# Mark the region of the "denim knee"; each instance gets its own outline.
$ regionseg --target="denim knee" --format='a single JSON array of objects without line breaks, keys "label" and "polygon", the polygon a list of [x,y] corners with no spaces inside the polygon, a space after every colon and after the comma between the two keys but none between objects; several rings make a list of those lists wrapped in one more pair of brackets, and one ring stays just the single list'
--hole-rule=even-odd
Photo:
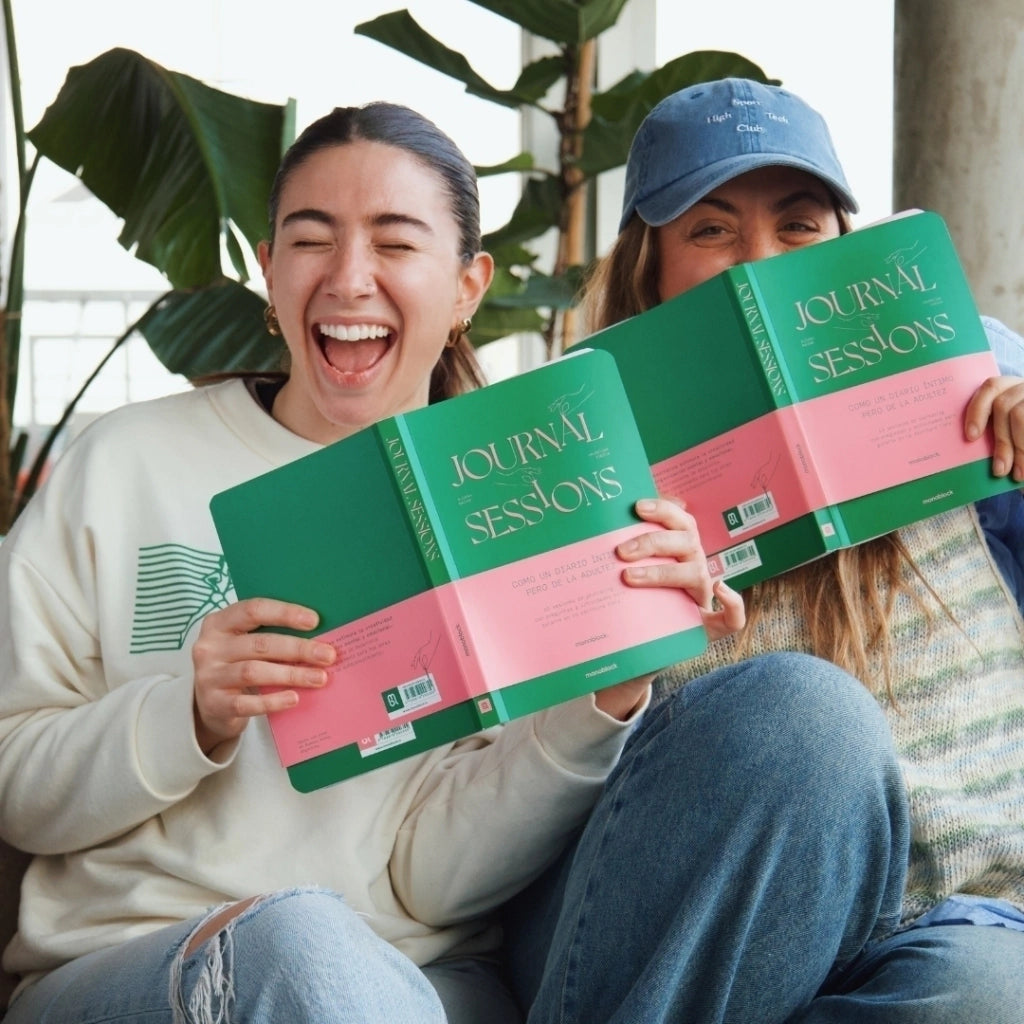
[{"label": "denim knee", "polygon": [[849,881],[849,900],[867,900],[873,923],[868,933],[854,930],[838,952],[840,961],[855,955],[866,938],[880,938],[898,928],[909,848],[909,812],[904,781],[889,726],[876,699],[858,680],[828,661],[798,652],[780,652],[755,657],[697,678],[665,698],[637,734],[635,754],[628,744],[620,769],[630,772],[632,757],[652,761],[651,776],[663,780],[658,792],[668,814],[687,821],[686,804],[698,799],[710,813],[729,823],[732,836],[756,831],[767,849],[784,841],[767,837],[799,833],[805,836],[807,855],[824,859]]},{"label": "denim knee", "polygon": [[258,1024],[286,1019],[297,1024],[346,1024],[350,1021],[404,1019],[442,1023],[445,1018],[438,996],[421,970],[393,946],[378,936],[336,893],[316,888],[302,888],[267,895],[242,912],[201,948],[179,962],[171,980],[171,994],[180,1020],[202,1024],[232,1005],[241,1019]]},{"label": "denim knee", "polygon": [[[695,679],[649,710],[629,742],[550,898],[558,901],[557,917],[544,917],[551,938],[536,944],[548,952],[541,966],[527,963],[532,1020],[764,1020],[766,1006],[786,1014],[811,1001],[834,965],[848,963],[873,939],[891,933],[898,923],[906,872],[908,825],[906,797],[892,739],[880,706],[861,684],[831,663],[803,654],[777,653],[751,659]],[[518,936],[517,966],[529,956]]]},{"label": "denim knee", "polygon": [[[652,713],[654,731],[666,729],[685,735],[688,743],[702,735],[708,755],[723,758],[722,770],[728,770],[730,764],[757,765],[773,775],[781,773],[792,783],[799,777],[805,782],[819,764],[888,775],[898,771],[897,757],[888,724],[876,699],[859,681],[829,661],[795,651],[760,655],[701,676],[670,694]],[[643,743],[643,729],[636,740]]]}]

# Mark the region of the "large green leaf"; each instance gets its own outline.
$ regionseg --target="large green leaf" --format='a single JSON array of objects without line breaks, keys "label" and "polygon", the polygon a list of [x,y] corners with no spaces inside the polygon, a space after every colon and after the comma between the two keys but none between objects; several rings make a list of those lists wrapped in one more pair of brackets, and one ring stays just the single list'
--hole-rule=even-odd
[{"label": "large green leaf", "polygon": [[490,251],[512,244],[517,244],[537,237],[550,228],[558,225],[562,208],[562,187],[558,178],[551,175],[529,178],[525,184],[520,198],[509,222],[503,227],[485,236],[483,240],[484,249]]},{"label": "large green leaf", "polygon": [[576,303],[583,283],[583,267],[573,266],[564,275],[554,276],[534,272],[527,278],[523,287],[518,292],[489,297],[495,307],[505,309],[537,308],[566,309],[573,307]]},{"label": "large green leaf", "polygon": [[385,14],[356,26],[355,33],[371,38],[415,60],[464,84],[468,92],[508,107],[514,108],[533,101],[532,97],[492,86],[475,71],[464,56],[441,43],[420,26],[406,9]]},{"label": "large green leaf", "polygon": [[[499,267],[520,268],[532,268],[538,258],[537,254],[516,243],[492,244],[484,246],[491,255]],[[495,293],[495,286],[492,282],[490,293]]]},{"label": "large green leaf", "polygon": [[529,171],[534,169],[535,163],[533,153],[523,152],[498,165],[475,165],[474,170],[479,178],[515,171]]},{"label": "large green leaf", "polygon": [[544,329],[545,320],[535,308],[512,308],[502,307],[488,300],[481,305],[474,316],[471,336],[474,346],[478,346],[518,333],[539,333]]},{"label": "large green leaf", "polygon": [[140,323],[139,329],[156,355],[169,371],[191,378],[222,372],[270,370],[280,368],[285,349],[281,339],[268,334],[262,315],[267,301],[237,281],[223,280],[218,284],[192,292],[177,291],[169,293]]},{"label": "large green leaf", "polygon": [[478,346],[515,333],[541,332],[546,324],[535,304],[519,305],[515,298],[522,295],[526,288],[526,283],[520,273],[513,269],[513,264],[498,262],[493,280],[484,301],[474,315],[471,336],[474,345]]},{"label": "large green leaf", "polygon": [[591,120],[584,131],[582,153],[578,166],[588,178],[625,163],[632,139],[642,120],[659,101],[674,92],[693,84],[732,76],[749,78],[764,82],[770,81],[760,67],[741,55],[726,51],[696,51],[674,59],[651,73],[633,72],[607,91],[593,94],[591,108]]},{"label": "large green leaf", "polygon": [[504,17],[533,34],[560,44],[578,45],[598,35],[615,24],[627,0],[471,0],[477,5]]},{"label": "large green leaf", "polygon": [[266,234],[266,202],[279,159],[294,130],[294,104],[271,105],[231,95],[163,67],[133,51],[115,47],[87,64],[71,68],[56,100],[27,136],[43,155],[83,180],[84,184],[124,222],[119,241],[127,249],[165,274],[175,289],[207,286],[222,277],[221,254],[223,242],[241,278],[246,274],[238,234],[252,247]]},{"label": "large green leaf", "polygon": [[559,55],[545,55],[525,66],[512,89],[506,90],[493,86],[474,70],[465,56],[445,45],[425,30],[406,9],[385,14],[356,26],[354,31],[396,50],[413,59],[462,83],[469,93],[511,108],[539,104],[551,87],[564,76],[566,70],[565,59]]},{"label": "large green leaf", "polygon": [[564,54],[543,56],[524,66],[513,88],[513,93],[535,104],[542,100],[554,84],[564,79],[568,71],[568,64]]}]

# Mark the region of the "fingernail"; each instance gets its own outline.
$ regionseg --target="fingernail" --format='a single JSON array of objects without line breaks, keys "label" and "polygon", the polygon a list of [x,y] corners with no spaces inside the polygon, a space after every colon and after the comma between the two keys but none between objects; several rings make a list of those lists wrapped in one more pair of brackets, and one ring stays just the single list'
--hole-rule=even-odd
[{"label": "fingernail", "polygon": [[315,660],[324,664],[332,664],[335,659],[336,651],[332,646],[325,644],[318,644],[315,649]]},{"label": "fingernail", "polygon": [[620,544],[618,548],[619,554],[622,556],[627,556],[639,551],[639,541],[636,539],[631,539]]},{"label": "fingernail", "polygon": [[624,570],[624,574],[627,579],[633,581],[641,581],[647,579],[649,575],[649,570],[645,567],[639,566],[635,566]]},{"label": "fingernail", "polygon": [[966,433],[968,440],[972,441],[977,439],[980,434],[979,428],[974,424],[967,425]]},{"label": "fingernail", "polygon": [[1000,457],[993,460],[993,473],[997,476],[1004,476],[1007,470],[1005,463]]},{"label": "fingernail", "polygon": [[649,514],[654,512],[656,508],[656,502],[649,499],[642,499],[637,502],[635,507],[637,512],[641,514]]}]

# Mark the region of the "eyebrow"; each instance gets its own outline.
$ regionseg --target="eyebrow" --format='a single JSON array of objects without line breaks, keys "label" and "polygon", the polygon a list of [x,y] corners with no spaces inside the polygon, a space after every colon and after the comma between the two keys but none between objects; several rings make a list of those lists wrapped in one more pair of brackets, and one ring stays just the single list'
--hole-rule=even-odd
[{"label": "eyebrow", "polygon": [[[831,205],[827,197],[815,189],[803,188],[783,196],[772,204],[771,209],[773,213],[782,212],[803,201],[808,200],[824,209],[830,209]],[[738,208],[727,200],[714,196],[705,196],[694,205],[708,205],[727,213],[738,214]]]},{"label": "eyebrow", "polygon": [[[370,225],[384,227],[397,225],[410,227],[428,234],[433,234],[433,230],[428,223],[412,215],[398,212],[384,212],[370,218]],[[283,217],[281,224],[282,228],[297,222],[309,221],[332,227],[336,226],[336,220],[330,213],[318,208],[303,208],[289,213]]]}]

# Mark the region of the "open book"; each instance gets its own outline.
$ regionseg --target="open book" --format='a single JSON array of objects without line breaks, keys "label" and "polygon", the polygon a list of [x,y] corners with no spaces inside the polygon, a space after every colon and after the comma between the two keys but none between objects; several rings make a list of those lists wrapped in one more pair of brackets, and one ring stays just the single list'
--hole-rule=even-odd
[{"label": "open book", "polygon": [[682,590],[628,588],[612,550],[621,541],[652,528],[632,512],[636,500],[656,494],[648,461],[614,361],[607,353],[588,351],[432,406],[389,418],[317,452],[214,496],[211,508],[238,598],[268,596],[311,606],[322,616],[315,634],[336,645],[340,655],[326,688],[301,692],[298,706],[269,716],[278,751],[296,789],[312,790],[528,713],[667,666],[702,652],[707,641],[698,608]]},{"label": "open book", "polygon": [[682,496],[697,520],[713,573],[742,588],[834,550],[877,537],[909,523],[1017,486],[991,475],[992,437],[966,442],[963,430],[964,410],[978,385],[999,372],[945,222],[935,213],[912,211],[819,244],[730,269],[644,313],[592,335],[576,347],[603,348],[615,355],[661,493]]}]

